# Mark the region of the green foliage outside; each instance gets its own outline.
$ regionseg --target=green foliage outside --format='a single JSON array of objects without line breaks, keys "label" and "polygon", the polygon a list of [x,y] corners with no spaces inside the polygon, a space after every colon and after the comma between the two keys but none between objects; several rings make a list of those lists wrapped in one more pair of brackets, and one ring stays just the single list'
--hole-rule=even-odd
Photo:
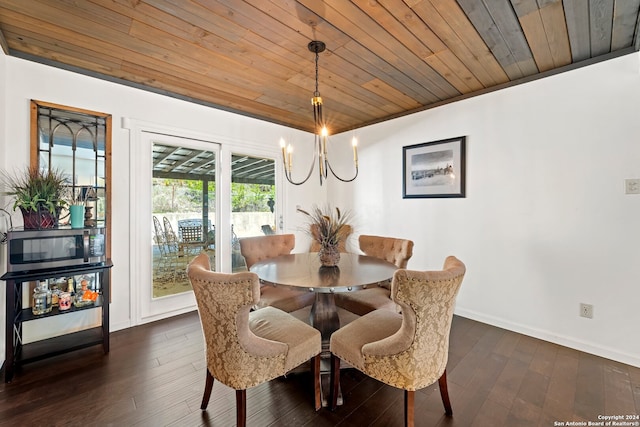
[{"label": "green foliage outside", "polygon": [[275,200],[275,186],[271,185],[253,184],[248,184],[232,183],[232,212],[269,212],[270,210],[267,204],[269,198]]},{"label": "green foliage outside", "polygon": [[[202,210],[202,198],[203,182],[198,180],[181,180],[158,178],[153,178],[153,213],[180,212],[190,212]],[[270,197],[275,200],[275,186],[271,185],[232,183],[232,212],[266,212],[270,210],[267,203]],[[209,201],[214,200],[215,192],[215,182],[208,182]],[[210,201],[210,211],[214,211],[214,206]]]}]

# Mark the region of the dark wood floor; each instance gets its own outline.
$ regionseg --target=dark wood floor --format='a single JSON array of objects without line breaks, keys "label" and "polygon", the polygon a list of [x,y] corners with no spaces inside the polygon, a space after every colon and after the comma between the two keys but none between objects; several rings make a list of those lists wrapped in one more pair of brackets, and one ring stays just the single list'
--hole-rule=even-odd
[{"label": "dark wood floor", "polygon": [[[111,334],[111,353],[105,357],[98,346],[27,365],[19,371],[11,384],[0,384],[0,426],[40,425],[187,426],[235,426],[235,393],[218,382],[214,387],[208,411],[199,410],[205,379],[205,364],[202,338],[197,313],[192,313]],[[456,316],[452,330],[448,370],[449,390],[454,413],[452,419],[445,416],[437,387],[432,386],[416,393],[416,424],[420,426],[552,426],[569,421],[598,421],[601,415],[637,416],[640,412],[640,369],[559,346]],[[345,403],[334,412],[324,409],[313,411],[309,373],[293,374],[250,389],[247,394],[248,426],[401,426],[403,421],[402,392],[371,379],[351,369],[343,370],[342,381]]]}]

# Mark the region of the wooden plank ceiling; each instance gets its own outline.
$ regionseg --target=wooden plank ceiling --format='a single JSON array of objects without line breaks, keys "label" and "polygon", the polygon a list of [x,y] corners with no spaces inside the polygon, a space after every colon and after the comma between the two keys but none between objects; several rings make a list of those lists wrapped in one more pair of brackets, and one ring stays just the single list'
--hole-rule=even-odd
[{"label": "wooden plank ceiling", "polygon": [[323,40],[328,47],[319,60],[319,89],[324,100],[325,116],[331,133],[341,132],[524,81],[638,50],[638,18],[640,0],[218,0],[0,0],[0,41],[5,53],[108,79],[312,132],[312,111],[310,101],[314,88],[314,55],[306,48],[310,40]]}]

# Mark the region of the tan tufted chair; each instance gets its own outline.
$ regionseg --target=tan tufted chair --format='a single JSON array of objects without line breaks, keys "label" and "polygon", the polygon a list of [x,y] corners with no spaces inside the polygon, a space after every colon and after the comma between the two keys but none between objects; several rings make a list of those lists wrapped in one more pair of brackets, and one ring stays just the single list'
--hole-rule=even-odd
[{"label": "tan tufted chair", "polygon": [[[347,224],[342,226],[341,230],[344,237],[339,243],[338,248],[340,253],[347,253],[346,246],[348,237],[352,234],[353,230],[351,226]],[[310,224],[310,232],[313,239],[310,247],[309,252],[320,252],[320,244],[318,241],[318,237],[319,233],[317,224]]]},{"label": "tan tufted chair", "polygon": [[[295,246],[295,236],[292,234],[275,234],[269,235],[243,238],[239,239],[241,254],[244,256],[248,270],[256,262],[266,259],[288,254],[292,251]],[[278,308],[286,312],[292,312],[312,304],[314,300],[314,293],[295,290],[284,287],[277,287],[269,285],[261,285],[260,292],[260,300],[255,308],[260,308],[271,306]]]},{"label": "tan tufted chair", "polygon": [[410,240],[393,238],[368,235],[359,235],[359,244],[360,248],[366,255],[371,256],[385,260],[395,265],[399,268],[406,268],[408,261],[411,257],[414,243]]},{"label": "tan tufted chair", "polygon": [[315,409],[321,409],[319,374],[321,343],[320,332],[283,311],[270,307],[250,312],[250,307],[259,300],[259,281],[256,273],[246,272],[231,274],[211,272],[207,253],[201,253],[188,265],[187,272],[195,294],[205,339],[207,372],[205,389],[201,406],[202,411],[207,408],[213,385],[215,379],[236,390],[237,426],[246,426],[246,389],[279,377],[310,359],[314,381]]},{"label": "tan tufted chair", "polygon": [[[354,292],[337,294],[335,298],[337,305],[351,312],[361,316],[374,310],[382,308],[394,311],[398,311],[397,305],[391,300],[390,295],[389,283],[384,283],[378,286]],[[408,261],[411,257],[414,243],[411,240],[368,235],[359,235],[359,244],[361,251],[368,255],[391,262],[399,268],[406,268]]]},{"label": "tan tufted chair", "polygon": [[387,310],[376,310],[350,323],[332,334],[330,342],[331,360],[331,409],[336,408],[340,371],[340,359],[369,376],[391,386],[405,390],[405,426],[414,426],[414,392],[438,381],[446,414],[452,416],[452,411],[447,389],[446,366],[448,358],[449,338],[455,301],[466,270],[465,264],[451,255],[445,259],[443,271],[414,271],[402,269],[395,272],[391,286],[392,298],[402,308],[402,314]]}]

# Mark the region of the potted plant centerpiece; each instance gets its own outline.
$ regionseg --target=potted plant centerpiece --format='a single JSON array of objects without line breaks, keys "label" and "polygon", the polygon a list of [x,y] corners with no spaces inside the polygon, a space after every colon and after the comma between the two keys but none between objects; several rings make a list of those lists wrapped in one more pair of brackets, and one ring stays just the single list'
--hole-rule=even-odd
[{"label": "potted plant centerpiece", "polygon": [[322,267],[332,267],[338,265],[340,258],[339,243],[343,240],[350,234],[351,230],[348,226],[348,222],[351,216],[349,212],[341,212],[339,208],[333,209],[327,206],[324,210],[316,206],[309,212],[299,208],[297,210],[307,216],[309,221],[309,232],[314,240],[320,244],[319,256]]},{"label": "potted plant centerpiece", "polygon": [[52,228],[58,226],[58,219],[61,211],[67,204],[65,196],[68,188],[67,180],[65,174],[57,169],[46,170],[35,167],[29,167],[13,175],[4,173],[2,177],[4,183],[8,190],[6,194],[13,196],[15,200],[13,207],[14,210],[20,209],[23,215],[24,229]]}]

